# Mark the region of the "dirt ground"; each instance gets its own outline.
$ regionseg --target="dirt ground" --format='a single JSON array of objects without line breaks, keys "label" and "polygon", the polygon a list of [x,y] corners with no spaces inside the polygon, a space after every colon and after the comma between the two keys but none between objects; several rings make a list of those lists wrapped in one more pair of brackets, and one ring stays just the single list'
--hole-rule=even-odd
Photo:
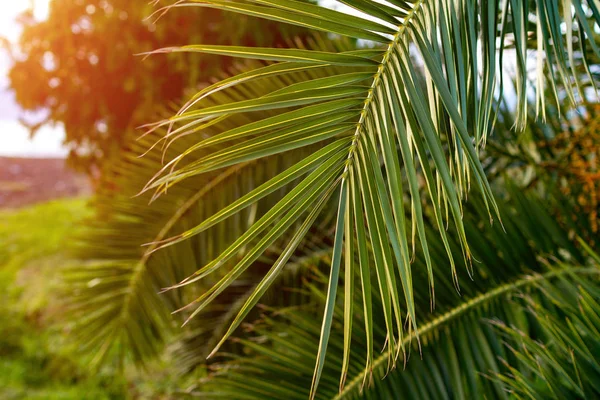
[{"label": "dirt ground", "polygon": [[16,208],[41,202],[59,198],[82,196],[91,193],[91,186],[88,178],[67,168],[64,159],[56,159],[18,158],[0,157],[0,208]]}]

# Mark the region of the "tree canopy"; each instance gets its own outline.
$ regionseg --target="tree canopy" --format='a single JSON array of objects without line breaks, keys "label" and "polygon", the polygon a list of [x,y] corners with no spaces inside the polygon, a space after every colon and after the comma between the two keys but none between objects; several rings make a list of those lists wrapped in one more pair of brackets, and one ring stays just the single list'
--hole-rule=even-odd
[{"label": "tree canopy", "polygon": [[10,72],[11,87],[15,91],[17,102],[26,110],[43,111],[44,119],[30,126],[33,133],[41,125],[51,123],[64,125],[71,160],[76,165],[91,172],[101,165],[101,160],[122,146],[124,138],[132,129],[148,121],[148,117],[157,111],[157,106],[167,105],[181,98],[186,88],[196,86],[225,71],[230,67],[232,60],[214,55],[197,55],[182,54],[145,59],[137,54],[164,47],[174,46],[196,41],[233,45],[237,44],[280,47],[286,45],[288,38],[299,33],[299,29],[281,28],[277,22],[266,22],[251,18],[229,18],[219,10],[200,9],[179,13],[168,13],[162,16],[160,23],[155,23],[159,15],[148,18],[157,8],[145,0],[52,0],[48,20],[37,21],[30,12],[19,19],[24,30],[18,44],[11,49],[15,62]]}]

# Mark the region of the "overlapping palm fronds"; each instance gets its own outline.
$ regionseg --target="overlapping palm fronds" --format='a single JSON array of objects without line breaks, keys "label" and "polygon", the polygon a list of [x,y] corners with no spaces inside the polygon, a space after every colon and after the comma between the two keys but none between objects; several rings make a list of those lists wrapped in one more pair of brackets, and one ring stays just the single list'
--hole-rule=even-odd
[{"label": "overlapping palm fronds", "polygon": [[[527,299],[546,298],[549,290],[556,300],[560,290],[566,294],[583,281],[599,287],[600,271],[597,261],[589,260],[592,266],[579,266],[588,256],[575,248],[538,199],[523,196],[513,190],[510,204],[498,203],[505,216],[507,234],[499,228],[486,230],[472,245],[475,256],[481,259],[477,278],[465,286],[460,297],[455,291],[451,277],[444,273],[446,255],[439,238],[431,237],[434,270],[443,284],[438,286],[439,308],[425,320],[420,332],[422,353],[420,355],[415,335],[405,338],[405,345],[413,354],[404,365],[392,370],[393,356],[388,349],[380,354],[371,354],[371,363],[364,355],[371,347],[382,348],[386,339],[385,323],[380,311],[381,297],[373,298],[374,335],[371,339],[364,328],[365,313],[360,309],[362,299],[356,294],[353,301],[360,323],[353,326],[352,338],[356,348],[350,359],[346,384],[341,387],[337,374],[344,361],[344,301],[337,301],[333,323],[334,329],[320,387],[315,396],[320,399],[373,398],[423,399],[438,398],[507,398],[506,387],[490,377],[510,372],[504,362],[514,365],[519,361],[503,343],[503,335],[486,322],[492,319],[517,328],[525,335],[536,334],[539,326],[527,316],[529,301],[522,301],[522,295],[527,294]],[[314,306],[277,310],[275,315],[268,314],[253,327],[254,337],[240,340],[250,355],[231,356],[231,361],[213,366],[215,372],[190,393],[206,398],[273,399],[287,398],[304,399],[308,396],[312,373],[312,365],[320,332],[319,315]],[[480,214],[486,212],[483,202],[475,201],[467,207],[465,225],[469,231],[480,230]],[[327,301],[321,287],[327,285],[327,277],[320,274],[320,282],[310,284],[305,288],[319,305]],[[429,300],[426,295],[416,299],[416,308],[423,315],[428,314]],[[415,290],[427,287],[427,274],[415,274]],[[452,242],[453,251],[459,251],[458,243]],[[551,261],[540,258],[540,253],[549,256]]]},{"label": "overlapping palm fronds", "polygon": [[[405,351],[405,333],[418,337],[412,259],[419,242],[433,300],[434,278],[429,239],[424,226],[423,199],[428,198],[437,230],[450,260],[449,267],[456,284],[458,274],[446,227],[451,224],[467,268],[472,275],[471,251],[462,217],[462,203],[470,186],[478,188],[490,217],[499,213],[478,154],[495,119],[500,84],[498,65],[509,42],[517,59],[517,122],[522,127],[527,116],[527,52],[533,49],[537,58],[536,99],[538,113],[544,114],[546,87],[555,93],[557,85],[563,85],[570,100],[576,102],[572,80],[576,72],[574,36],[581,51],[588,45],[598,55],[593,24],[600,22],[597,2],[578,0],[550,1],[485,0],[341,1],[362,13],[357,16],[291,0],[181,0],[162,11],[177,12],[181,8],[210,7],[315,29],[336,36],[340,35],[368,41],[374,46],[345,52],[322,48],[275,49],[195,44],[156,52],[199,52],[263,60],[273,63],[222,81],[200,91],[179,113],[155,126],[168,128],[168,139],[190,134],[198,138],[195,144],[171,158],[146,187],[158,196],[190,179],[267,156],[292,154],[308,145],[322,144],[320,149],[184,232],[160,243],[161,248],[180,243],[255,204],[293,177],[301,181],[227,248],[173,288],[222,275],[189,306],[195,307],[192,316],[204,309],[252,266],[253,262],[298,221],[304,227],[294,235],[255,292],[251,295],[215,350],[231,335],[286,263],[329,198],[338,205],[329,282],[312,389],[314,394],[322,373],[333,320],[340,275],[345,274],[344,298],[350,299],[362,292],[363,306],[372,315],[371,297],[380,295],[388,348],[394,359]],[[228,87],[236,90],[241,82],[263,86],[294,71],[312,72],[334,66],[337,71],[300,82],[289,79],[290,86],[259,95],[245,91],[239,100],[207,107],[205,102]],[[353,303],[349,299],[345,308],[344,372],[351,347]],[[216,125],[252,116],[252,120],[214,129]],[[372,267],[377,271],[374,281],[366,280]],[[206,154],[193,160],[189,156],[207,150]],[[222,273],[222,267],[232,262],[233,267]],[[408,217],[403,213],[406,206],[412,211]],[[578,60],[589,70],[586,58]],[[205,134],[210,127],[215,133]]]},{"label": "overlapping palm fronds", "polygon": [[[175,369],[179,372],[184,374],[192,371],[207,364],[207,357],[229,327],[242,306],[256,289],[261,277],[277,259],[282,249],[278,246],[273,246],[261,260],[253,265],[253,272],[245,279],[239,280],[234,284],[214,303],[208,307],[196,318],[192,319],[188,325],[175,336],[173,342],[168,349],[176,363]],[[266,291],[261,299],[261,304],[270,308],[287,307],[306,304],[311,300],[311,296],[293,288],[299,288],[310,274],[311,269],[317,266],[324,270],[330,261],[331,243],[330,238],[331,226],[321,221],[309,234],[302,246],[288,262],[285,269],[275,281],[273,286]],[[236,353],[244,349],[236,342],[231,342],[223,349],[229,353]],[[251,320],[257,319],[263,309],[258,309],[247,316]],[[242,336],[246,333],[242,331],[237,334]],[[285,245],[285,241],[280,244]]]},{"label": "overlapping palm fronds", "polygon": [[504,374],[495,376],[505,389],[515,397],[549,399],[591,399],[600,397],[600,312],[600,286],[597,279],[590,279],[586,276],[567,276],[555,285],[544,284],[540,285],[543,296],[539,299],[528,297],[524,305],[540,329],[536,338],[532,338],[516,327],[499,320],[492,321],[503,335],[509,351],[517,362],[504,361],[509,370]]},{"label": "overlapping palm fronds", "polygon": [[[201,234],[168,249],[154,253],[158,242],[176,233],[197,225],[242,195],[294,165],[327,151],[314,146],[308,146],[292,154],[276,155],[259,160],[251,160],[190,179],[171,189],[168,196],[156,199],[149,205],[150,195],[135,196],[162,165],[162,157],[170,158],[182,153],[197,141],[197,137],[184,135],[166,145],[165,132],[158,130],[137,140],[130,140],[130,148],[104,172],[98,195],[94,200],[95,216],[85,224],[87,228],[78,241],[76,256],[83,261],[67,273],[68,300],[75,323],[75,336],[83,351],[93,356],[93,364],[98,364],[110,355],[144,362],[160,354],[166,342],[170,342],[182,320],[169,314],[182,307],[219,279],[183,291],[160,294],[161,289],[183,279],[214,258],[289,192],[298,178],[294,174],[279,183],[262,202],[240,211],[233,217],[214,225]],[[233,318],[240,303],[279,257],[291,234],[287,234],[271,245],[264,255],[253,263],[253,270],[246,274],[227,290],[202,316],[200,321],[182,334],[191,344],[202,342],[202,346],[195,345],[188,364],[182,361],[180,367],[187,370],[197,364],[199,358],[205,359],[211,349],[201,350],[213,342],[213,335]],[[337,73],[337,67],[326,67],[317,71],[297,72],[261,85],[240,86],[235,90],[225,90],[200,103],[207,107],[239,101],[244,98],[263,95],[286,87],[291,79],[300,82]],[[314,252],[319,246],[328,246],[331,229],[332,210],[326,209],[309,229],[313,241],[304,241],[289,263]],[[207,137],[250,121],[256,116],[240,115],[235,118],[224,119],[205,129],[202,134]],[[193,153],[188,157],[191,162],[211,154],[215,147]],[[333,41],[328,45],[332,49],[352,46],[349,41]],[[237,67],[237,71],[247,69],[251,62]],[[152,147],[159,140],[161,145]]]}]

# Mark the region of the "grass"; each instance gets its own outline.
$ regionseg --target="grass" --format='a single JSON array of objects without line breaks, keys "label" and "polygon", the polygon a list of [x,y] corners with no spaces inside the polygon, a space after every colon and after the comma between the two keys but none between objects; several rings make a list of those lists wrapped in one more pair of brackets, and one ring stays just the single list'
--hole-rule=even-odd
[{"label": "grass", "polygon": [[69,333],[70,322],[60,298],[61,270],[74,262],[69,260],[68,248],[71,240],[82,222],[90,213],[85,199],[63,199],[15,210],[0,210],[0,400],[25,399],[95,400],[114,399],[170,399],[197,380],[194,376],[180,377],[174,371],[168,358],[157,360],[142,371],[130,365],[123,372],[109,366],[98,372],[93,372],[86,368],[85,361],[79,358],[76,349],[70,346]]},{"label": "grass", "polygon": [[0,211],[0,399],[114,399],[128,397],[125,379],[109,374],[90,374],[78,361],[69,347],[65,329],[69,326],[58,322],[62,311],[58,291],[61,269],[69,263],[67,251],[69,237],[77,228],[77,224],[88,212],[84,198],[54,201],[13,211]]}]

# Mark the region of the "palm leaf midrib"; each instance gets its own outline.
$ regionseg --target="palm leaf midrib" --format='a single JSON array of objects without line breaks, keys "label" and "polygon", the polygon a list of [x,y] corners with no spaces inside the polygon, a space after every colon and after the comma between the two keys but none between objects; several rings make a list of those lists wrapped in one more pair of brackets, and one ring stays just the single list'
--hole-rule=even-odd
[{"label": "palm leaf midrib", "polygon": [[417,0],[410,12],[398,26],[397,30],[393,37],[393,40],[389,43],[388,47],[383,55],[382,60],[374,76],[373,81],[370,87],[362,109],[360,113],[360,117],[357,126],[354,139],[350,148],[348,158],[348,163],[343,173],[346,175],[349,167],[349,163],[354,161],[354,156],[357,146],[360,134],[364,131],[364,127],[366,116],[370,111],[372,102],[376,92],[382,80],[381,78],[390,60],[391,55],[397,45],[402,33],[406,28],[418,9],[419,9],[425,0]]},{"label": "palm leaf midrib", "polygon": [[[528,275],[513,282],[506,283],[494,288],[460,304],[434,319],[422,325],[419,330],[419,335],[426,335],[435,331],[469,311],[489,302],[505,294],[517,291],[519,289],[537,284],[537,283],[570,274],[591,275],[596,274],[600,274],[600,269],[593,267],[570,266],[551,270],[542,274]],[[353,377],[347,384],[332,400],[341,400],[358,389],[364,380],[366,375],[375,370],[382,369],[389,359],[389,350],[387,350],[373,361],[372,368],[369,372],[366,368],[359,374]],[[414,339],[418,339],[417,335],[413,331],[404,338],[404,345],[410,345]]]}]

